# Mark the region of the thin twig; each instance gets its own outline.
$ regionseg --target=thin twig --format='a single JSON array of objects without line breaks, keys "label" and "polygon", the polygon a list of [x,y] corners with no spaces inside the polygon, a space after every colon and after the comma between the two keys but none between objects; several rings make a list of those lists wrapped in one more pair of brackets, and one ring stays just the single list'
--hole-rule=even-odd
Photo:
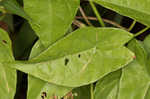
[{"label": "thin twig", "polygon": [[74,20],[73,23],[75,25],[78,27],[85,27],[86,25],[78,20]]},{"label": "thin twig", "polygon": [[[106,19],[103,18],[102,20],[106,23],[108,23],[115,26],[116,27],[126,30],[128,30],[128,29],[113,21]],[[99,20],[95,17],[86,17],[90,20],[97,21]],[[83,19],[83,17],[77,16],[76,15],[76,19]]]},{"label": "thin twig", "polygon": [[89,26],[93,26],[92,25],[88,19],[83,9],[81,8],[83,7],[80,7],[80,11],[84,19]]}]

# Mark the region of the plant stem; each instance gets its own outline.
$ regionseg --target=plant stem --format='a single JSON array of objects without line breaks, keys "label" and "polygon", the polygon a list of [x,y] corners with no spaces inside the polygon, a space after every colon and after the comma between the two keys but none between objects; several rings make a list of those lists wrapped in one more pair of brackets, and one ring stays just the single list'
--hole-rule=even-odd
[{"label": "plant stem", "polygon": [[128,30],[129,31],[131,31],[135,25],[136,24],[136,20],[134,20],[130,26]]},{"label": "plant stem", "polygon": [[[114,21],[102,18],[102,20],[106,23],[108,23],[116,27],[126,30],[128,30],[128,29],[115,22]],[[99,20],[95,17],[88,17],[87,16],[88,20],[92,20],[96,21]],[[83,19],[83,17],[77,16],[76,15],[76,19]]]},{"label": "plant stem", "polygon": [[90,87],[91,99],[94,99],[94,95],[93,88],[93,84],[94,83],[90,84]]},{"label": "plant stem", "polygon": [[105,27],[105,25],[99,13],[96,8],[96,7],[92,1],[89,1],[90,4],[95,14],[98,19],[99,22],[102,27]]},{"label": "plant stem", "polygon": [[149,27],[147,27],[143,29],[134,35],[134,37],[137,37],[138,36],[149,29]]},{"label": "plant stem", "polygon": [[79,27],[85,27],[86,25],[78,20],[74,20],[73,24]]},{"label": "plant stem", "polygon": [[80,7],[80,11],[83,17],[83,18],[89,26],[93,26],[92,25],[88,19],[83,9],[81,8],[83,7]]}]

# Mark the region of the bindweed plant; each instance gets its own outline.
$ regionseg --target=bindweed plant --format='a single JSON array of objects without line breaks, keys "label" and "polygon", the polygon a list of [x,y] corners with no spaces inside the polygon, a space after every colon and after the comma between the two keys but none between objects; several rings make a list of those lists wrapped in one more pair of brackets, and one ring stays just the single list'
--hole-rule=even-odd
[{"label": "bindweed plant", "polygon": [[150,0],[76,0],[0,0],[0,75],[0,99],[150,99],[150,34],[148,36],[150,23]]}]

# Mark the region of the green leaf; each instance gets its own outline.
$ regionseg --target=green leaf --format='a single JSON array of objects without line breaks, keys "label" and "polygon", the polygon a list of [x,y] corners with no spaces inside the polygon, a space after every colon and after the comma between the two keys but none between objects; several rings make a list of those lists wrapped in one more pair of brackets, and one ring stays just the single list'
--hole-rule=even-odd
[{"label": "green leaf", "polygon": [[11,42],[8,35],[4,30],[0,29],[0,62],[4,62],[8,61],[6,62],[14,60],[11,49]]},{"label": "green leaf", "polygon": [[16,59],[20,59],[21,60],[26,59],[28,58],[32,47],[34,43],[37,38],[37,37],[34,32],[30,26],[27,22],[24,22],[21,28],[15,37],[14,41],[13,42],[13,47],[14,55]]},{"label": "green leaf", "polygon": [[145,52],[146,53],[142,46],[137,42],[135,41],[129,44],[129,48],[134,52],[135,52],[136,56],[137,57],[135,61],[134,61],[130,64],[124,69],[123,70],[122,77],[120,83],[120,90],[119,99],[144,99],[144,98],[146,95],[147,91],[149,87],[150,79],[149,73],[147,71],[147,66],[150,66],[148,65],[147,65],[145,61],[146,61],[146,56]]},{"label": "green leaf", "polygon": [[36,57],[30,60],[34,62],[39,62],[43,61],[52,60],[69,55],[77,53],[79,54],[80,52],[84,53],[86,51],[95,50],[95,46],[96,47],[102,51],[109,50],[119,47],[118,48],[122,46],[127,42],[134,36],[125,31],[120,29],[110,28],[95,28],[89,27],[87,28],[83,28],[79,29],[76,31],[72,33],[68,36],[63,38],[55,43],[51,46],[41,53]]},{"label": "green leaf", "polygon": [[72,99],[90,99],[91,95],[90,94],[90,86],[88,85],[84,86],[83,86],[73,89],[72,91],[72,95],[74,98]]},{"label": "green leaf", "polygon": [[[147,59],[147,56],[145,50],[139,42],[135,40],[132,40],[129,44],[128,46],[130,50],[131,50],[135,53],[136,57],[136,59],[127,66],[126,67],[122,69],[122,72],[120,77],[115,76],[115,73],[110,74],[108,75],[106,80],[102,81],[101,80],[97,86],[98,91],[97,89],[95,96],[98,98],[98,96],[102,96],[103,95],[99,93],[107,93],[103,99],[109,99],[105,97],[112,96],[112,94],[107,92],[113,87],[108,85],[118,86],[117,90],[113,90],[113,93],[118,95],[115,95],[117,96],[110,99],[148,99],[150,98],[149,91],[149,87],[150,79],[149,70],[147,69],[150,65],[149,63],[148,65],[146,61],[150,62],[149,61],[149,59]],[[116,79],[117,82],[112,81],[110,82],[111,77],[114,81]],[[105,89],[108,88],[108,90],[103,90],[104,87]],[[113,79],[113,77],[117,77],[115,78]],[[105,88],[106,85],[107,87]],[[117,80],[118,78],[118,82]],[[108,82],[105,82],[106,81]]]},{"label": "green leaf", "polygon": [[[54,95],[60,97],[64,96],[67,93],[72,90],[72,88],[66,87],[58,86],[54,84],[51,84],[40,79],[34,77],[30,75],[28,75],[28,94],[27,98],[30,99],[41,99],[43,97],[44,93],[46,93],[46,97],[44,98],[48,98],[48,99]],[[27,57],[29,53],[29,51],[36,37],[33,30],[31,28],[27,22],[25,22],[22,26],[21,30],[19,32],[14,41],[14,51],[15,51],[14,53],[15,57],[21,59],[19,58],[23,57],[23,59]],[[42,50],[38,48],[39,49],[34,50],[34,53],[33,50],[30,56],[33,57],[32,55],[37,54],[36,50],[39,51],[40,51]],[[37,42],[36,44],[38,44]],[[42,47],[43,47],[42,45],[41,49]],[[20,50],[21,49],[23,50]]]},{"label": "green leaf", "polygon": [[99,98],[104,99],[117,99],[117,94],[119,86],[119,83],[121,75],[121,70],[120,70],[113,72],[105,76],[104,78],[100,79],[96,85],[95,91],[94,92],[94,96],[95,98],[93,99],[101,99]]},{"label": "green leaf", "polygon": [[24,8],[27,13],[31,18],[32,21],[30,22],[32,26],[32,27],[35,31],[39,37],[43,45],[47,48],[47,47],[55,42],[63,36],[67,31],[73,20],[75,16],[80,3],[80,0],[45,0],[40,1],[40,3],[36,0],[24,0]]},{"label": "green leaf", "polygon": [[19,15],[20,16],[26,19],[29,19],[29,16],[25,13],[23,9],[16,1],[17,0],[2,0],[0,3],[0,5],[4,7],[5,10],[13,14]]},{"label": "green leaf", "polygon": [[0,64],[0,71],[1,69],[0,76],[0,99],[14,99],[14,97],[16,89],[16,71],[13,69],[8,67],[7,64],[1,63]]},{"label": "green leaf", "polygon": [[145,38],[143,42],[144,46],[144,47],[148,54],[150,55],[150,35],[149,35],[146,37],[146,40]]},{"label": "green leaf", "polygon": [[43,57],[42,55],[43,60],[41,60],[41,57],[31,62],[19,62],[12,65],[13,67],[22,71],[30,74],[31,75],[54,84],[59,85],[71,87],[76,87],[89,84],[90,83],[94,82],[110,72],[114,71],[125,66],[127,64],[132,61],[134,54],[126,48],[123,45],[130,40],[133,36],[133,35],[125,31],[120,29],[110,28],[82,28],[72,33],[66,37],[57,42],[44,52],[43,53],[48,56]]},{"label": "green leaf", "polygon": [[135,0],[91,0],[93,1],[97,2],[96,3],[101,5],[112,10],[117,12],[122,15],[127,16],[136,20],[146,25],[150,26],[150,19],[149,21],[150,13],[150,8],[149,3],[150,5],[150,0],[137,0],[139,1]]},{"label": "green leaf", "polygon": [[8,35],[4,30],[0,29],[0,71],[1,69],[0,76],[0,99],[13,99],[15,93],[16,87],[16,71],[13,69],[8,67],[8,66],[7,62],[11,62],[15,60],[14,59],[11,51],[11,42]]},{"label": "green leaf", "polygon": [[[32,76],[29,76],[28,81],[29,85],[28,83],[28,99],[42,99],[42,97],[46,97],[43,99],[49,99],[54,96],[62,97],[70,91],[72,90],[72,88],[60,86],[58,86],[54,84],[48,83],[41,80]],[[45,94],[47,95],[44,95]]]}]

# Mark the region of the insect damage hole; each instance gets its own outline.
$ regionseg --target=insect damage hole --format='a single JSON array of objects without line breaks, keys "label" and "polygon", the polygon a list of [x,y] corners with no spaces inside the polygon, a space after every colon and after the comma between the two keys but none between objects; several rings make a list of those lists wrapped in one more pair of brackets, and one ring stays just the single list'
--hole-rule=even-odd
[{"label": "insect damage hole", "polygon": [[67,57],[65,60],[65,65],[66,67],[69,62],[69,59]]},{"label": "insect damage hole", "polygon": [[79,54],[78,57],[79,58],[82,56]]},{"label": "insect damage hole", "polygon": [[6,44],[7,44],[7,41],[3,40],[1,41]]},{"label": "insect damage hole", "polygon": [[47,93],[46,92],[42,92],[41,97],[43,99],[47,97]]}]

